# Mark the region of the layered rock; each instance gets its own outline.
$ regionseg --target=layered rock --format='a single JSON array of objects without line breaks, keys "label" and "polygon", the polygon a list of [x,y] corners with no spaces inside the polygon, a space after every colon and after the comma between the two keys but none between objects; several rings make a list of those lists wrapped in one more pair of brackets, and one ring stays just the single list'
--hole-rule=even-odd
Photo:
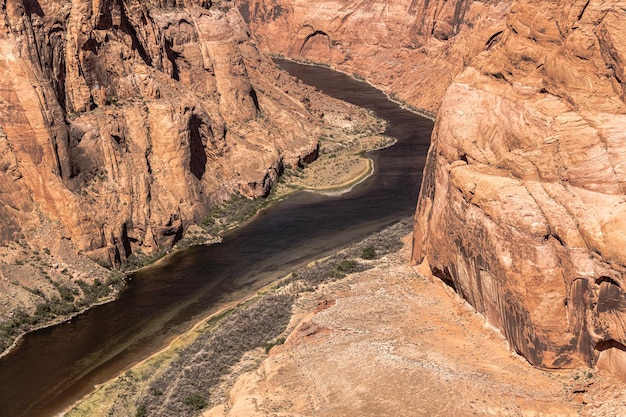
[{"label": "layered rock", "polygon": [[488,50],[477,57],[451,85],[443,99],[434,131],[416,216],[413,260],[427,265],[433,273],[447,281],[506,335],[513,348],[535,365],[548,368],[596,365],[626,377],[626,200],[624,184],[626,180],[626,107],[624,103],[624,65],[626,57],[625,1],[526,2],[513,1],[503,33],[494,33]]},{"label": "layered rock", "polygon": [[444,92],[453,79],[478,53],[488,47],[492,35],[504,29],[504,18],[509,6],[510,1],[475,1],[469,0],[441,1],[407,0],[356,2],[344,0],[327,0],[315,2],[300,0],[239,0],[243,16],[248,19],[260,45],[272,53],[294,58],[328,64],[340,70],[363,77],[388,93],[412,105],[432,112],[437,110]]},{"label": "layered rock", "polygon": [[[106,263],[115,264],[139,250],[149,254],[168,247],[180,237],[188,224],[201,220],[210,207],[234,192],[253,197],[266,194],[285,162],[293,164],[315,155],[317,143],[316,127],[306,107],[273,85],[281,76],[257,50],[238,11],[226,3],[220,7],[204,3],[164,1],[17,1],[7,1],[0,38],[2,74],[0,152],[0,214],[3,226],[0,237],[5,243],[23,233],[27,235],[47,221],[58,225],[62,235],[72,241],[78,250]],[[296,97],[308,94],[302,87],[294,86],[290,94]]]}]

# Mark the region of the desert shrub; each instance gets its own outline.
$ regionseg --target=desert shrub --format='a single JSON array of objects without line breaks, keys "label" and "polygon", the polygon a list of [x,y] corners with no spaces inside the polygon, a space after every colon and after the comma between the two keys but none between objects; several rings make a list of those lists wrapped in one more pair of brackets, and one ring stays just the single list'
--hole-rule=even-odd
[{"label": "desert shrub", "polygon": [[254,199],[250,199],[240,194],[233,194],[230,199],[218,206],[213,207],[201,223],[207,231],[211,233],[216,234],[221,231],[229,228],[252,217],[258,210],[268,204],[269,199],[261,197]]},{"label": "desert shrub", "polygon": [[65,285],[61,284],[57,284],[56,287],[59,292],[60,299],[66,302],[73,302],[74,300],[74,291]]},{"label": "desert shrub", "polygon": [[268,354],[271,349],[275,346],[281,345],[285,343],[286,338],[285,337],[281,337],[272,342],[266,343],[265,348],[265,353]]},{"label": "desert shrub", "polygon": [[83,304],[92,304],[98,301],[98,300],[107,296],[111,293],[112,289],[106,282],[103,282],[97,277],[91,285],[82,280],[77,280],[76,283],[80,287],[83,294]]},{"label": "desert shrub", "polygon": [[146,417],[147,415],[147,408],[145,404],[141,404],[141,405],[137,407],[137,410],[135,414],[135,417]]},{"label": "desert shrub", "polygon": [[360,257],[367,260],[373,259],[376,255],[376,251],[374,247],[370,245],[369,245],[362,249]]},{"label": "desert shrub", "polygon": [[200,410],[206,408],[207,404],[207,400],[202,396],[196,393],[195,393],[185,397],[183,400],[183,404],[193,409],[194,410]]},{"label": "desert shrub", "polygon": [[336,270],[341,272],[348,273],[356,270],[357,264],[358,263],[354,260],[350,259],[345,259],[340,262],[339,265],[336,266]]},{"label": "desert shrub", "polygon": [[[224,316],[220,324],[200,335],[193,343],[182,349],[164,373],[153,381],[142,401],[148,404],[148,415],[173,416],[182,417],[193,416],[197,410],[184,401],[200,392],[209,393],[211,388],[221,381],[221,376],[228,372],[232,366],[240,360],[244,353],[252,349],[265,346],[267,340],[278,336],[285,330],[291,316],[291,308],[294,298],[290,295],[268,293]],[[164,393],[155,397],[154,392]]]},{"label": "desert shrub", "polygon": [[45,295],[42,290],[38,288],[35,288],[30,290],[32,294],[33,294],[41,298],[45,298]]}]

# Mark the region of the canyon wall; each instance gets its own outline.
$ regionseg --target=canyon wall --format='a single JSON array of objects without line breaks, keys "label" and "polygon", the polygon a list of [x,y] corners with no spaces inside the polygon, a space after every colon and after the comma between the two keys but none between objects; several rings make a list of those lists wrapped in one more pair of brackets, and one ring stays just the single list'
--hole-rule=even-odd
[{"label": "canyon wall", "polygon": [[[315,156],[318,130],[305,106],[275,86],[281,76],[269,60],[259,53],[238,10],[225,3],[219,7],[205,2],[173,1],[104,1],[8,0],[3,7],[0,64],[2,74],[0,94],[0,218],[4,227],[0,231],[0,241],[7,242],[35,231],[45,223],[53,225],[83,253],[110,265],[117,263],[139,250],[148,254],[170,247],[181,236],[186,226],[201,220],[211,206],[235,192],[251,198],[266,194],[285,163],[293,164]],[[291,96],[307,94],[292,82]]]},{"label": "canyon wall", "polygon": [[451,285],[505,334],[514,349],[535,365],[550,368],[595,365],[626,377],[626,193],[626,119],[624,66],[626,62],[626,2],[572,1],[565,2],[513,1],[504,31],[493,38],[489,50],[479,55],[452,83],[443,99],[435,127],[416,216],[413,257]]},{"label": "canyon wall", "polygon": [[344,1],[242,0],[239,6],[263,49],[288,57],[324,63],[341,70],[358,75],[413,106],[438,113],[416,217],[413,259],[450,284],[508,338],[513,348],[536,366],[551,368],[595,365],[626,376],[626,297],[624,293],[626,256],[625,243],[626,120],[624,113],[626,48],[625,2],[563,1],[552,2],[392,1],[352,2]]},{"label": "canyon wall", "polygon": [[413,106],[432,112],[438,109],[444,92],[454,77],[468,65],[476,54],[488,47],[492,35],[504,29],[504,22],[510,1],[379,0],[367,1],[328,0],[313,2],[302,0],[239,0],[242,15],[248,20],[260,46],[269,52],[291,58],[324,63],[342,71],[362,77],[387,93]]}]

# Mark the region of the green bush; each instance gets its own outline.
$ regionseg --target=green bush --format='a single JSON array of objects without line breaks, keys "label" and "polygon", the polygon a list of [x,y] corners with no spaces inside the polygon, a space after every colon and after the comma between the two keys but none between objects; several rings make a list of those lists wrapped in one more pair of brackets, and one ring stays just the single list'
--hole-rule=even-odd
[{"label": "green bush", "polygon": [[188,396],[183,399],[183,404],[195,410],[200,410],[206,408],[207,404],[207,400],[202,396],[196,393]]},{"label": "green bush", "polygon": [[147,409],[145,404],[141,404],[137,409],[135,416],[136,417],[146,417],[147,415]]},{"label": "green bush", "polygon": [[373,246],[366,246],[362,251],[360,257],[367,260],[372,259],[376,256],[376,252]]},{"label": "green bush", "polygon": [[351,259],[347,259],[342,261],[338,266],[337,264],[336,270],[339,272],[347,273],[351,272],[355,270],[357,266],[357,262]]}]

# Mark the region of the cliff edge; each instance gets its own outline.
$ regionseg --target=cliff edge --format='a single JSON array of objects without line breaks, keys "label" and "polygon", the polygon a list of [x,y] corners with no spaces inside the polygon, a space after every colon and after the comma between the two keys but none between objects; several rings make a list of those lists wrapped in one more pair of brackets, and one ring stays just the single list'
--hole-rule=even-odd
[{"label": "cliff edge", "polygon": [[624,101],[625,20],[624,1],[526,2],[513,1],[504,31],[492,35],[489,50],[479,55],[452,83],[443,99],[437,120],[418,205],[414,235],[413,261],[425,263],[433,273],[445,280],[506,335],[513,348],[536,366],[554,368],[593,365],[626,377],[626,350],[625,240],[626,121]]},{"label": "cliff edge", "polygon": [[390,1],[354,2],[335,0],[311,3],[299,0],[242,0],[239,7],[265,50],[288,57],[325,63],[366,80],[413,106],[438,113],[416,217],[413,259],[450,284],[493,324],[504,331],[513,348],[536,366],[554,368],[596,365],[626,377],[625,277],[624,167],[625,93],[626,32],[623,28],[625,2],[617,1],[532,2],[509,1]]},{"label": "cliff edge", "polygon": [[202,221],[212,207],[234,194],[250,198],[266,195],[285,166],[296,166],[316,158],[322,117],[316,105],[322,95],[275,68],[271,60],[259,52],[237,8],[226,2],[96,0],[92,1],[20,0],[6,2],[2,10],[0,37],[0,223],[0,345],[4,349],[16,334],[96,302],[120,283],[120,276],[101,266],[119,266],[132,257],[153,257],[171,248],[191,225]]}]

